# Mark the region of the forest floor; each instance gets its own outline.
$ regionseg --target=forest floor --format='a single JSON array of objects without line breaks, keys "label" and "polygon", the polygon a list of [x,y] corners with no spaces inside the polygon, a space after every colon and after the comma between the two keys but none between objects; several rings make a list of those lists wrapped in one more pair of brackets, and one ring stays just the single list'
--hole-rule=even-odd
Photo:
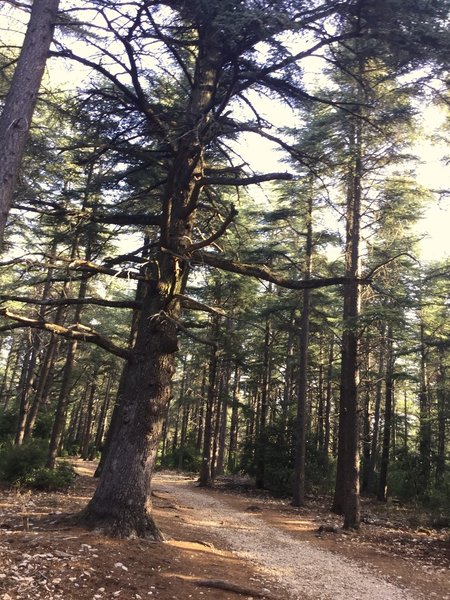
[{"label": "forest floor", "polygon": [[425,517],[398,505],[381,505],[363,501],[364,522],[359,533],[347,533],[340,529],[341,519],[328,512],[329,499],[311,499],[306,508],[294,508],[285,500],[275,499],[265,494],[258,494],[238,479],[222,479],[213,491],[195,487],[195,479],[171,473],[160,473],[154,479],[153,500],[156,519],[166,538],[166,543],[110,539],[74,526],[60,525],[60,515],[77,512],[86,504],[94,490],[93,463],[76,461],[79,478],[67,493],[18,492],[0,488],[0,600],[135,600],[155,598],[159,600],[231,600],[264,598],[274,600],[450,600],[450,531],[429,528]]}]

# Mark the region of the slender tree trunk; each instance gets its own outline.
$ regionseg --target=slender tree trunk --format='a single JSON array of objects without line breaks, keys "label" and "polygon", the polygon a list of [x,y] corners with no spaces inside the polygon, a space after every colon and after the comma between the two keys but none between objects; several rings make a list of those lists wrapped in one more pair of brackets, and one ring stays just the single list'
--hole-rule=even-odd
[{"label": "slender tree trunk", "polygon": [[353,172],[350,173],[347,200],[346,239],[345,259],[346,263],[346,276],[352,281],[344,286],[344,308],[343,312],[344,328],[342,347],[338,459],[336,483],[333,511],[344,514],[344,528],[359,529],[360,521],[359,475],[359,439],[358,396],[359,375],[358,354],[359,345],[358,322],[360,311],[360,286],[358,282],[360,271],[359,258],[361,202],[362,154],[362,122],[357,120],[354,124],[354,139],[352,151],[354,158]]},{"label": "slender tree trunk", "polygon": [[383,439],[378,490],[377,497],[379,501],[387,502],[387,482],[391,443],[392,422],[393,408],[393,364],[394,360],[392,346],[392,329],[389,325],[387,332],[386,355],[385,402]]},{"label": "slender tree trunk", "polygon": [[0,245],[2,244],[7,218],[12,205],[14,192],[22,158],[24,151],[39,90],[57,17],[59,0],[33,0],[31,14],[22,48],[0,118]]},{"label": "slender tree trunk", "polygon": [[220,359],[218,369],[218,378],[217,376],[218,383],[216,393],[216,400],[213,412],[213,424],[211,464],[211,477],[213,483],[217,475],[217,465],[219,442],[219,437],[221,422],[223,399],[224,374],[223,371],[223,361]]},{"label": "slender tree trunk", "polygon": [[268,316],[266,319],[263,354],[262,377],[261,398],[258,425],[258,432],[256,450],[256,480],[255,484],[257,489],[263,489],[265,484],[265,439],[269,397],[270,373],[270,351],[271,329],[270,317]]},{"label": "slender tree trunk", "polygon": [[431,462],[431,447],[432,435],[429,391],[427,353],[424,341],[424,325],[421,321],[420,328],[420,339],[421,343],[420,364],[420,379],[419,402],[420,415],[419,430],[420,479],[419,482],[419,488],[422,493],[426,491],[429,485],[430,480]]},{"label": "slender tree trunk", "polygon": [[445,364],[444,347],[439,348],[439,358],[437,382],[437,408],[438,430],[436,465],[436,484],[439,488],[443,483],[446,469],[446,424],[449,413],[447,381],[447,368]]},{"label": "slender tree trunk", "polygon": [[217,458],[216,475],[222,475],[224,471],[225,463],[226,444],[227,432],[227,422],[229,403],[230,384],[231,374],[231,360],[228,356],[224,362],[224,378],[222,392],[222,401],[220,421],[219,437],[218,454]]},{"label": "slender tree trunk", "polygon": [[97,452],[99,452],[102,446],[105,432],[108,413],[110,404],[112,381],[113,383],[113,377],[110,372],[106,377],[106,384],[105,393],[98,419],[94,445],[93,446],[92,451],[89,457],[90,461],[94,459]]},{"label": "slender tree trunk", "polygon": [[25,428],[24,438],[27,439],[31,438],[37,417],[41,406],[48,393],[50,387],[49,383],[56,359],[59,340],[53,333],[45,351],[44,356],[39,368],[39,372],[37,376],[37,388],[31,406],[26,423]]},{"label": "slender tree trunk", "polygon": [[94,408],[95,396],[97,392],[97,384],[96,380],[97,376],[97,372],[94,372],[90,389],[86,413],[86,417],[85,421],[80,453],[83,460],[88,460],[89,457],[91,440],[92,426],[94,419]]},{"label": "slender tree trunk", "polygon": [[283,447],[286,443],[286,438],[289,408],[292,402],[292,399],[294,387],[294,344],[296,331],[295,324],[295,311],[293,310],[290,316],[290,325],[288,333],[288,337],[286,351],[285,374],[284,378],[283,393],[280,421],[280,443]]},{"label": "slender tree trunk", "polygon": [[65,426],[66,412],[69,398],[68,395],[70,387],[72,372],[76,354],[77,346],[77,341],[70,341],[68,347],[61,385],[58,398],[56,411],[52,431],[48,456],[46,466],[51,469],[55,469],[57,455],[61,442]]},{"label": "slender tree trunk", "polygon": [[330,448],[331,426],[331,407],[332,403],[333,381],[334,344],[334,337],[332,337],[330,342],[328,358],[327,380],[325,412],[325,426],[324,437],[323,452],[324,456],[328,457]]},{"label": "slender tree trunk", "polygon": [[372,378],[369,375],[372,368],[370,351],[368,350],[366,360],[366,373],[364,391],[363,426],[362,424],[362,452],[363,464],[361,482],[361,491],[363,494],[368,492],[368,485],[370,466],[371,431],[371,403],[373,388]]},{"label": "slender tree trunk", "polygon": [[20,446],[23,442],[26,422],[30,408],[30,394],[37,357],[37,344],[38,336],[33,332],[29,331],[29,345],[24,357],[18,391],[19,401],[19,417],[15,439],[15,444]]},{"label": "slender tree trunk", "polygon": [[2,411],[5,412],[8,410],[10,399],[8,381],[10,377],[10,373],[11,369],[14,373],[14,367],[12,366],[13,358],[17,364],[17,360],[18,362],[19,349],[17,345],[13,341],[9,350],[4,372],[1,385],[0,392],[0,397],[3,402]]},{"label": "slender tree trunk", "polygon": [[[210,354],[208,373],[208,384],[205,415],[202,460],[199,477],[199,487],[208,487],[212,485],[212,449],[213,427],[213,416],[214,402],[216,395],[217,364],[218,364],[217,350],[213,347]],[[215,323],[212,330],[216,331],[217,324]]]},{"label": "slender tree trunk", "polygon": [[[186,362],[184,359],[183,364],[183,370],[180,389],[180,394],[177,415],[176,432],[174,438],[174,442],[173,451],[175,452],[178,446],[179,453],[178,464],[178,469],[182,472],[186,437],[187,419],[187,407],[185,395],[187,374],[186,369]],[[179,423],[180,421],[180,415],[181,419],[180,444],[177,443]]]},{"label": "slender tree trunk", "polygon": [[[309,335],[309,329],[311,294],[310,289],[304,289],[303,294],[303,302],[300,320],[299,345],[299,361],[297,387],[296,443],[295,467],[293,493],[293,506],[303,506],[305,502],[305,469],[306,447],[307,405],[308,377]],[[313,243],[312,234],[312,193],[308,198],[308,211],[306,217],[306,238],[304,276],[304,280],[309,280],[311,276]]]},{"label": "slender tree trunk", "polygon": [[385,369],[386,339],[385,328],[383,325],[381,333],[378,367],[378,375],[375,390],[375,402],[373,422],[371,442],[370,459],[370,463],[368,475],[367,489],[368,493],[375,493],[375,471],[377,463],[379,430],[381,405]]},{"label": "slender tree trunk", "polygon": [[237,364],[235,367],[233,384],[231,418],[229,436],[228,471],[232,473],[236,472],[237,460],[237,445],[238,435],[239,395],[239,385],[240,369]]},{"label": "slender tree trunk", "polygon": [[198,409],[197,428],[196,446],[196,450],[199,454],[201,451],[203,446],[204,430],[205,406],[206,387],[206,383],[208,368],[206,362],[202,367],[202,378],[200,394],[200,404]]}]

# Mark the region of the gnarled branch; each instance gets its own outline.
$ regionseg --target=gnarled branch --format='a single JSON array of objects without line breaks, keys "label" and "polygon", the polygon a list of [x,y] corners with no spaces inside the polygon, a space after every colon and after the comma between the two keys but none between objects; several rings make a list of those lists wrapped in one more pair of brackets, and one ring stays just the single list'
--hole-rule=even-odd
[{"label": "gnarled branch", "polygon": [[60,298],[38,299],[22,296],[17,296],[4,294],[0,294],[0,301],[6,301],[19,302],[27,304],[43,306],[64,306],[87,305],[94,305],[114,308],[137,309],[142,309],[142,303],[134,301],[125,300],[121,301],[106,300],[104,299],[91,297],[81,298]]},{"label": "gnarled branch", "polygon": [[[274,272],[265,265],[251,264],[243,263],[223,258],[215,254],[204,252],[199,252],[193,255],[191,262],[206,265],[226,271],[253,277],[267,281],[284,288],[296,290],[312,289],[352,283],[354,279],[346,277],[318,278],[306,280],[288,279]],[[365,279],[358,282],[360,283],[370,283],[370,280]]]},{"label": "gnarled branch", "polygon": [[[50,323],[40,319],[32,319],[18,314],[11,311],[7,308],[0,308],[0,315],[17,322],[12,328],[19,326],[28,327],[48,331],[69,339],[86,341],[94,344],[123,359],[127,359],[132,355],[128,349],[118,346],[94,330],[80,324],[76,324],[70,327],[66,327],[55,323]],[[5,331],[9,329],[9,326],[0,327],[0,331]]]},{"label": "gnarled branch", "polygon": [[216,232],[204,240],[192,244],[187,248],[187,252],[192,252],[208,246],[221,237],[225,232],[227,228],[237,215],[238,212],[233,205],[229,214],[221,225]]}]

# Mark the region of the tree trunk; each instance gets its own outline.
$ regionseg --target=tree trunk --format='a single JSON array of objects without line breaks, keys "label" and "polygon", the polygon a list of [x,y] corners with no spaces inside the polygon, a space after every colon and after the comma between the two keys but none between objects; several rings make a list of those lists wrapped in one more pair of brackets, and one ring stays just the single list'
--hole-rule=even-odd
[{"label": "tree trunk", "polygon": [[83,521],[90,525],[103,528],[113,535],[124,537],[136,535],[143,537],[161,538],[151,515],[150,485],[165,409],[170,397],[170,383],[174,370],[174,352],[176,348],[176,328],[173,322],[160,315],[160,306],[147,306],[142,312],[137,332],[135,351],[125,367],[120,421],[115,428],[97,489],[83,515]]},{"label": "tree trunk", "polygon": [[[303,302],[300,320],[299,345],[299,361],[297,387],[296,443],[295,467],[294,476],[293,498],[292,505],[302,507],[305,503],[305,469],[306,447],[307,406],[308,374],[309,330],[311,292],[306,288],[303,292]],[[311,277],[313,243],[312,234],[312,194],[308,195],[308,211],[306,217],[306,237],[304,279],[308,281]]]},{"label": "tree trunk", "polygon": [[359,255],[361,207],[362,149],[362,121],[356,120],[354,124],[353,155],[354,159],[352,172],[350,173],[347,197],[346,242],[345,258],[346,266],[346,276],[352,281],[344,286],[344,306],[343,313],[344,329],[342,343],[338,462],[333,510],[344,515],[344,528],[359,529],[360,521],[359,477],[359,439],[358,394],[359,377],[358,354],[359,343],[358,322],[360,311],[360,286],[358,282],[360,272]]},{"label": "tree trunk", "polygon": [[377,497],[379,501],[387,502],[387,480],[389,463],[391,440],[393,405],[393,364],[394,360],[392,346],[393,342],[392,337],[392,328],[390,325],[387,331],[386,354],[385,399],[384,424],[382,449],[379,480]]},{"label": "tree trunk", "polygon": [[333,373],[334,351],[334,337],[333,335],[330,342],[328,359],[327,380],[326,393],[325,416],[325,427],[324,436],[323,453],[325,457],[328,457],[330,448],[331,428],[331,410],[333,391]]},{"label": "tree trunk", "polygon": [[59,0],[33,0],[31,14],[22,48],[0,118],[0,245],[2,244],[7,218],[12,205],[14,192],[22,158],[24,151],[39,90],[57,17]]},{"label": "tree trunk", "polygon": [[265,443],[266,427],[269,398],[270,372],[270,351],[271,329],[270,317],[267,316],[266,321],[264,339],[262,375],[261,398],[258,425],[258,433],[255,454],[256,479],[255,484],[257,489],[263,489],[265,484]]},{"label": "tree trunk", "polygon": [[421,343],[420,362],[420,374],[419,407],[420,411],[419,420],[419,440],[420,472],[419,487],[421,494],[426,491],[430,482],[431,460],[431,447],[432,435],[428,375],[427,352],[424,341],[424,325],[422,320],[420,327],[420,339]]},{"label": "tree trunk", "polygon": [[444,348],[440,346],[439,351],[439,359],[437,381],[437,403],[438,437],[436,463],[436,473],[435,477],[437,487],[442,486],[444,479],[446,467],[446,422],[449,414],[447,380],[447,368],[445,363]]},{"label": "tree trunk", "polygon": [[37,354],[39,342],[39,336],[29,330],[29,345],[24,356],[18,390],[19,400],[19,418],[15,438],[15,444],[20,445],[24,442],[25,427],[30,408],[30,395],[34,372],[37,359]]},{"label": "tree trunk", "polygon": [[97,376],[97,371],[92,376],[92,382],[90,386],[90,390],[88,400],[85,422],[84,424],[80,455],[83,460],[87,460],[89,458],[91,438],[92,426],[94,419],[94,403],[95,397],[97,390],[97,384],[96,380]]},{"label": "tree trunk", "polygon": [[385,366],[385,359],[386,349],[385,328],[383,325],[381,333],[378,367],[378,375],[375,390],[375,403],[371,442],[370,459],[370,464],[368,474],[367,490],[370,494],[375,493],[375,471],[377,463],[380,416],[381,405]]},{"label": "tree trunk", "polygon": [[228,470],[229,472],[233,473],[236,471],[237,463],[237,448],[238,430],[239,386],[240,367],[236,364],[235,368],[233,385],[232,398],[231,418],[229,436]]},{"label": "tree trunk", "polygon": [[[224,373],[222,391],[222,398],[219,433],[217,462],[216,467],[216,475],[222,475],[224,471],[227,433],[227,421],[230,389],[231,369],[231,360],[228,356],[224,362]],[[229,320],[228,322],[228,328],[229,326]]]},{"label": "tree trunk", "polygon": [[95,458],[96,453],[100,451],[102,446],[105,432],[108,412],[110,404],[111,389],[113,378],[111,372],[107,376],[105,393],[100,412],[98,419],[95,441],[89,459],[92,460]]},{"label": "tree trunk", "polygon": [[[217,350],[213,347],[210,355],[208,373],[208,383],[206,404],[204,424],[203,449],[202,454],[202,460],[199,477],[199,483],[200,487],[208,487],[212,485],[212,449],[213,427],[213,416],[214,402],[216,394],[217,362],[218,364]],[[215,322],[212,329],[216,332],[217,326]]]}]

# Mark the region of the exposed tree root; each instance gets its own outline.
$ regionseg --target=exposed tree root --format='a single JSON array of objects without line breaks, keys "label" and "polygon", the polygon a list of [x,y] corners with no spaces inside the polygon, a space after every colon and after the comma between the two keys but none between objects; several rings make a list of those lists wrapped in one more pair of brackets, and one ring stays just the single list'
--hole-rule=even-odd
[{"label": "exposed tree root", "polygon": [[131,518],[128,514],[128,518],[120,518],[114,515],[99,515],[88,506],[78,517],[78,523],[90,529],[94,529],[101,532],[105,535],[117,538],[126,539],[141,538],[153,541],[161,542],[165,541],[163,534],[156,525],[153,519],[147,516],[140,518]]}]

